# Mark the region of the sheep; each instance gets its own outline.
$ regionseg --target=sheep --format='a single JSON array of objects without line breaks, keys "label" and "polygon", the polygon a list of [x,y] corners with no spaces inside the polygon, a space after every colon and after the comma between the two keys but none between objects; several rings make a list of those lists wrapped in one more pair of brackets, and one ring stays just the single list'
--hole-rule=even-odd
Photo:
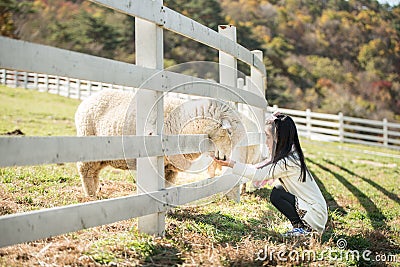
[{"label": "sheep", "polygon": [[[206,134],[213,143],[216,149],[216,155],[228,157],[235,146],[245,134],[245,130],[236,111],[228,104],[212,99],[202,99],[187,101],[165,97],[164,102],[164,123],[163,134],[173,135],[182,134]],[[127,135],[136,135],[136,103],[135,93],[112,90],[103,90],[82,101],[75,114],[75,120],[77,136],[104,136]],[[78,162],[77,167],[85,194],[89,196],[95,196],[99,185],[99,173],[104,167],[109,166],[120,169],[136,169],[136,159],[126,159],[124,160],[114,160],[91,162]],[[199,154],[187,154],[164,157],[166,188],[174,184],[178,173],[188,169]]]}]

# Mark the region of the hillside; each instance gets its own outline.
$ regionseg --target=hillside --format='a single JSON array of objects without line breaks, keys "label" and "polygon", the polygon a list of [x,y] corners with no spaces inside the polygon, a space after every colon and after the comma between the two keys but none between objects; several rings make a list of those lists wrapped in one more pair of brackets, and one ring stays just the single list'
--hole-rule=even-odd
[{"label": "hillside", "polygon": [[[400,262],[400,193],[398,179],[400,172],[399,160],[400,152],[372,147],[334,143],[324,143],[302,139],[301,143],[304,150],[308,166],[318,183],[329,206],[329,219],[326,231],[322,236],[304,240],[287,240],[280,235],[286,230],[287,222],[269,201],[270,188],[266,187],[257,191],[244,193],[240,205],[228,200],[223,196],[217,196],[199,205],[190,205],[176,208],[168,212],[166,222],[166,237],[158,238],[138,233],[136,219],[125,221],[68,234],[0,249],[0,266],[66,265],[75,266],[130,266],[143,265],[162,266],[183,265],[224,266],[301,265],[374,266],[378,264],[394,266]],[[74,163],[67,164],[4,168],[0,168],[0,215],[91,201],[83,196],[79,177]],[[73,114],[79,101],[29,90],[0,87],[1,131],[11,131],[17,128],[29,135],[72,135]],[[101,173],[101,189],[98,198],[103,199],[131,194],[136,190],[133,173],[108,168]],[[304,251],[317,255],[307,254],[303,259]],[[355,251],[360,252],[360,257],[356,258]],[[265,250],[269,256],[264,258]]]},{"label": "hillside", "polygon": [[[250,49],[261,49],[264,53],[264,61],[268,71],[267,99],[271,105],[276,104],[282,107],[300,109],[310,108],[315,111],[330,113],[342,112],[346,115],[374,119],[400,120],[400,7],[380,4],[374,0],[279,1],[275,0],[250,1],[244,0],[165,0],[164,4],[216,30],[218,24],[232,24],[237,26],[238,42]],[[1,35],[50,45],[134,63],[134,20],[127,16],[110,11],[88,1],[78,0],[32,0],[28,1],[6,0],[0,6]],[[208,60],[215,61],[219,58],[216,51],[187,39],[166,31],[164,47],[167,66],[189,61]],[[240,65],[244,74],[249,70]]]}]

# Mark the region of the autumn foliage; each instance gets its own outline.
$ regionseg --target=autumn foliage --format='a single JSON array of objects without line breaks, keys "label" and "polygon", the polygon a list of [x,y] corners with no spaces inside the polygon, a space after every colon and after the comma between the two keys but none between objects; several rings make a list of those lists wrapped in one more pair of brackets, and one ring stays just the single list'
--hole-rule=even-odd
[{"label": "autumn foliage", "polygon": [[[302,109],[309,108],[315,111],[335,113],[342,112],[346,115],[379,119],[400,120],[400,6],[383,5],[373,0],[326,0],[322,1],[304,0],[187,0],[164,0],[165,5],[215,30],[219,24],[232,24],[236,26],[239,43],[250,49],[261,49],[264,53],[264,62],[267,67],[268,78],[267,98],[270,104],[276,104],[283,107]],[[4,0],[0,5],[0,27],[2,35],[134,63],[134,19],[123,14],[114,12],[88,1],[78,0],[36,0],[30,1]],[[217,51],[168,31],[164,31],[166,66],[189,61],[203,60],[218,61]],[[239,64],[245,74],[249,70]]]}]

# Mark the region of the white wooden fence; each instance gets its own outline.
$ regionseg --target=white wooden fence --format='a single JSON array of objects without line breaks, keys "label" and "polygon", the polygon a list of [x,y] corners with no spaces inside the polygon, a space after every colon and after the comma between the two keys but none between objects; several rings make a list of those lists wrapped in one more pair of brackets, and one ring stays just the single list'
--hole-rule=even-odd
[{"label": "white wooden fence", "polygon": [[[328,141],[335,141],[385,147],[393,149],[400,150],[400,123],[387,122],[387,119],[380,120],[371,120],[345,116],[341,113],[337,114],[330,114],[313,112],[308,109],[304,111],[281,108],[274,106],[267,109],[270,111],[279,110],[293,117],[295,121],[300,135],[310,138]],[[83,99],[95,92],[108,88],[123,90],[132,90],[134,87],[129,87],[92,81],[74,79],[45,74],[29,73],[12,70],[0,69],[0,83],[12,87],[19,87],[37,90],[74,98]],[[238,88],[245,88],[243,79],[238,78]]]},{"label": "white wooden fence", "polygon": [[[103,87],[114,87],[118,85],[120,89],[141,88],[137,93],[137,136],[124,136],[123,145],[120,137],[111,136],[93,137],[0,137],[0,167],[131,158],[138,158],[136,182],[140,191],[136,195],[16,214],[0,216],[0,247],[50,237],[56,235],[136,217],[139,217],[138,227],[140,231],[161,235],[165,232],[165,212],[169,208],[226,191],[247,181],[234,175],[226,175],[212,179],[207,179],[187,185],[168,188],[164,188],[163,177],[163,156],[167,154],[190,153],[199,152],[199,143],[203,144],[200,151],[212,150],[212,143],[201,142],[207,135],[179,136],[166,136],[161,134],[163,119],[163,101],[157,101],[157,121],[144,127],[149,109],[163,93],[175,88],[174,92],[222,99],[228,101],[250,105],[258,115],[260,126],[263,122],[262,116],[268,106],[263,94],[266,74],[260,51],[249,51],[237,43],[235,28],[231,26],[220,26],[218,33],[164,6],[162,0],[92,0],[96,3],[135,17],[135,27],[136,65],[23,41],[0,37],[0,68],[15,70],[15,81],[19,81],[20,75],[26,76],[22,83],[29,87],[31,79],[41,90],[63,92],[70,97],[82,98]],[[219,50],[220,82],[216,83],[185,75],[162,70],[163,62],[163,29],[169,30]],[[246,91],[242,82],[239,87],[236,83],[236,60],[240,60],[250,66],[251,76],[246,82]],[[264,142],[262,133],[249,133],[250,143],[259,144]],[[7,82],[8,73],[4,71],[2,81]],[[158,135],[148,135],[150,130]],[[44,73],[44,76],[28,73]],[[125,149],[133,146],[134,150]],[[85,87],[85,90],[75,89]]]},{"label": "white wooden fence", "polygon": [[337,114],[329,114],[313,112],[309,109],[303,111],[280,108],[276,106],[268,109],[271,111],[278,110],[291,116],[295,121],[299,134],[308,138],[329,141],[334,141],[384,147],[393,149],[400,150],[400,123],[394,123],[388,122],[386,118],[381,121],[364,119],[346,116],[341,113]]},{"label": "white wooden fence", "polygon": [[2,84],[11,87],[19,87],[21,88],[37,90],[41,92],[46,92],[66,97],[83,100],[92,94],[105,89],[112,89],[125,90],[127,91],[135,89],[130,86],[123,86],[119,85],[78,79],[46,74],[4,69],[0,69],[0,84]]}]

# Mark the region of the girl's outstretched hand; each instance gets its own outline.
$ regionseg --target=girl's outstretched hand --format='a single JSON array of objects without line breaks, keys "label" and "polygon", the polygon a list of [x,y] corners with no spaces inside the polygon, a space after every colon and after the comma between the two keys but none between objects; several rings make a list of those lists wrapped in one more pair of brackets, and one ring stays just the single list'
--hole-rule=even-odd
[{"label": "girl's outstretched hand", "polygon": [[224,160],[220,159],[218,159],[215,157],[212,159],[217,163],[222,166],[231,167],[232,169],[235,163],[236,163],[235,161],[228,158]]}]

